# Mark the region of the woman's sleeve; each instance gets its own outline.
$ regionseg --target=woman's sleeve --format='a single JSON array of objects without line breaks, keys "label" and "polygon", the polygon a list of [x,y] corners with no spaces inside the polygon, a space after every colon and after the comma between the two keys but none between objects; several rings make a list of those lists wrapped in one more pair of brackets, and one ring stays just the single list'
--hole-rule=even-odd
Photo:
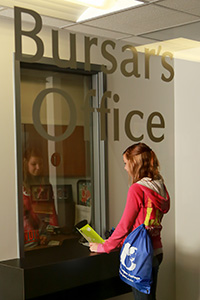
[{"label": "woman's sleeve", "polygon": [[32,208],[31,202],[30,200],[30,196],[27,195],[27,197],[23,192],[23,197],[24,213],[24,220],[25,218],[27,222],[25,222],[26,226],[28,224],[32,228],[37,229],[35,228],[39,228],[40,222],[39,218],[37,216],[34,212]]},{"label": "woman's sleeve", "polygon": [[112,251],[121,247],[122,243],[126,237],[132,229],[135,222],[135,220],[139,212],[140,208],[140,198],[138,194],[135,189],[134,185],[132,185],[129,189],[127,197],[126,205],[122,216],[120,221],[113,233],[109,239],[105,241],[105,243],[98,247],[97,251],[100,252],[106,252],[108,253]]}]

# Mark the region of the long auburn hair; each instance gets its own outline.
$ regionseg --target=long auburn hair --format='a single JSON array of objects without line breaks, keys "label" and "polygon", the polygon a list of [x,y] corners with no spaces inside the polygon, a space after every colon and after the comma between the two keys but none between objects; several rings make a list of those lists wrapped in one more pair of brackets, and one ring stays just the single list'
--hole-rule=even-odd
[{"label": "long auburn hair", "polygon": [[[28,171],[28,163],[31,157],[37,157],[41,158],[42,161],[42,155],[40,149],[36,148],[32,147],[34,148],[27,148],[25,152],[24,151],[23,164],[23,185],[27,191],[30,191],[30,186],[32,178]],[[43,180],[43,174],[41,173],[38,179],[39,181]]]},{"label": "long auburn hair", "polygon": [[130,175],[132,179],[132,183],[134,183],[140,180],[144,177],[148,177],[152,179],[152,180],[161,179],[162,177],[160,174],[159,170],[160,166],[159,167],[159,162],[156,155],[152,149],[144,143],[138,143],[130,146],[123,152],[124,157],[125,156],[128,161],[130,173]]}]

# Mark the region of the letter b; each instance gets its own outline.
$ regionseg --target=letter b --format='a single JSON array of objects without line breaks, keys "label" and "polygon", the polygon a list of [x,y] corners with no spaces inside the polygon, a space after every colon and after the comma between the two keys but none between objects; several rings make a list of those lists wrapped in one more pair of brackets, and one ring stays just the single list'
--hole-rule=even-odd
[{"label": "letter b", "polygon": [[[44,51],[44,46],[42,41],[37,35],[37,33],[41,31],[42,25],[42,20],[39,14],[32,10],[27,9],[18,7],[14,7],[15,21],[15,49],[16,59],[18,60],[22,60],[22,37],[23,35],[31,38],[35,41],[37,47],[36,54],[30,57],[25,59],[23,58],[26,62],[34,62],[39,60],[43,57]],[[21,17],[22,13],[26,13],[32,16],[35,20],[35,26],[33,30],[29,31],[22,30],[22,22]]]}]

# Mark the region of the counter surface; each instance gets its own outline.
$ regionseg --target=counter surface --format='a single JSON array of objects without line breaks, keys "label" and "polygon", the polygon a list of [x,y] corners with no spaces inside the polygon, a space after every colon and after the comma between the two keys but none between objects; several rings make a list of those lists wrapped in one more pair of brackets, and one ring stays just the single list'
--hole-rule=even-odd
[{"label": "counter surface", "polygon": [[[91,253],[87,247],[80,244],[78,238],[64,240],[62,246],[55,246],[44,249],[39,249],[25,252],[25,258],[8,260],[0,262],[0,275],[3,279],[0,283],[0,294],[6,299],[12,300],[33,299],[45,299],[45,295],[55,295],[55,293],[61,293],[66,296],[75,292],[81,291],[83,297],[85,293],[85,298],[90,299],[89,295],[91,291],[95,292],[95,298],[93,293],[91,299],[107,299],[130,291],[130,287],[123,283],[119,278],[119,252],[117,251],[107,254]],[[67,299],[61,297],[58,299]]]}]

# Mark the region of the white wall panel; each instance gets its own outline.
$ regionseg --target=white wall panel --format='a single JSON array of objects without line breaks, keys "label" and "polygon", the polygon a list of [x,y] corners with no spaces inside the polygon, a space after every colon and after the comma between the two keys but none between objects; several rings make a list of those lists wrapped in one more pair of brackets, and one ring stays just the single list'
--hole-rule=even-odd
[{"label": "white wall panel", "polygon": [[200,207],[199,194],[199,190],[200,150],[200,117],[199,119],[200,105],[199,97],[200,91],[199,79],[200,69],[200,63],[191,62],[182,60],[176,60],[175,65],[176,76],[175,85],[175,198],[176,204],[175,208],[176,214],[175,225],[176,231],[176,299],[191,299],[200,300],[200,294],[199,290],[200,284],[200,280],[199,276],[200,270],[200,251],[199,216]]}]

